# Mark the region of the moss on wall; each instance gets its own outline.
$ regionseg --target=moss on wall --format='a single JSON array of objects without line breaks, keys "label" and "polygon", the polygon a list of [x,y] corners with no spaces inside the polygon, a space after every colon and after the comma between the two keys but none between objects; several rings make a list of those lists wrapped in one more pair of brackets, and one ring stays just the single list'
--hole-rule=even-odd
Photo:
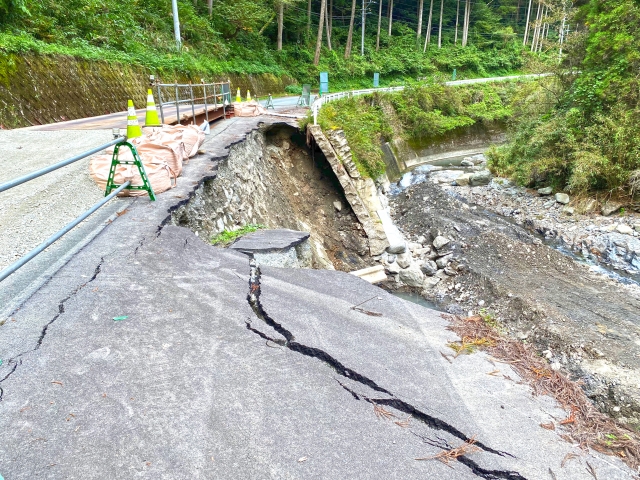
[{"label": "moss on wall", "polygon": [[[0,54],[0,128],[15,128],[107,114],[126,110],[127,99],[132,99],[140,109],[146,104],[146,91],[150,74],[154,74],[165,82],[188,82],[184,75],[167,73],[158,74],[142,67],[110,62],[85,60],[64,56]],[[253,95],[265,96],[269,93],[279,93],[284,91],[284,87],[295,80],[286,77],[281,78],[268,74],[250,76],[224,75],[212,79],[204,76],[207,81],[231,80],[233,92],[239,86],[244,95],[249,88]],[[193,78],[192,82],[200,82],[200,78]]]}]

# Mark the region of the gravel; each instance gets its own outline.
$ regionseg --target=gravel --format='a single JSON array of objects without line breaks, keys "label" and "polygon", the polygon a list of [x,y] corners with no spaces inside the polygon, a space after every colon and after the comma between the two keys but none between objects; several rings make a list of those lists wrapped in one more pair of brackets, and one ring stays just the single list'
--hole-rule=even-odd
[{"label": "gravel", "polygon": [[[89,159],[87,158],[4,192],[0,193],[0,270],[18,259],[86,210],[103,196],[102,192],[89,177],[88,170]],[[4,182],[55,163],[99,145],[112,139],[111,130],[89,131],[61,131],[47,132],[18,129],[14,130],[0,130],[0,184]]]}]

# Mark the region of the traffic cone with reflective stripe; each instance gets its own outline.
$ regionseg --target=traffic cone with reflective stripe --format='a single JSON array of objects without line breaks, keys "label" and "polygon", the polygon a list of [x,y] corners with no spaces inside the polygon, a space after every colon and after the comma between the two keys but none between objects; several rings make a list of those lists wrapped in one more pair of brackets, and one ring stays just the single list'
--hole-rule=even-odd
[{"label": "traffic cone with reflective stripe", "polygon": [[134,105],[132,100],[128,100],[128,105],[127,128],[127,139],[133,139],[142,136],[141,126],[140,128],[138,121]]},{"label": "traffic cone with reflective stripe", "polygon": [[162,126],[160,121],[158,115],[154,101],[152,90],[148,88],[147,100],[146,117],[145,122],[145,126],[150,127],[157,127]]},{"label": "traffic cone with reflective stripe", "polygon": [[247,90],[247,96],[246,100],[249,101],[251,101],[251,95],[249,90]]},{"label": "traffic cone with reflective stripe", "polygon": [[237,103],[241,103],[242,101],[241,97],[240,88],[237,89],[236,101]]}]

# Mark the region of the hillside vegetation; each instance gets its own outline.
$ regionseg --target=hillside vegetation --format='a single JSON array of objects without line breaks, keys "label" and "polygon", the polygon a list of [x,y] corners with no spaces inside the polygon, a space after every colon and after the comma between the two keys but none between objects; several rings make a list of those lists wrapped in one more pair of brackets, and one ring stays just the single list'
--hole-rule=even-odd
[{"label": "hillside vegetation", "polygon": [[557,77],[521,91],[514,104],[511,142],[507,145],[491,152],[491,163],[496,172],[516,178],[521,184],[536,187],[549,185],[575,193],[600,192],[607,196],[617,196],[630,201],[640,190],[640,3],[633,0],[590,0],[581,4],[572,20],[582,26],[570,44],[561,64],[556,67]]},{"label": "hillside vegetation", "polygon": [[510,118],[512,99],[520,87],[516,82],[501,83],[460,86],[444,86],[440,84],[425,84],[408,86],[403,92],[384,93],[348,98],[327,104],[320,111],[318,122],[323,129],[343,129],[351,147],[354,161],[363,175],[375,179],[386,170],[380,143],[399,137],[414,145],[437,141],[450,132],[482,123],[488,126],[495,122],[504,122]]},{"label": "hillside vegetation", "polygon": [[[370,85],[373,72],[379,72],[383,84],[445,72],[449,78],[455,67],[459,76],[471,77],[507,73],[522,69],[526,58],[520,37],[525,23],[523,8],[518,0],[503,0],[488,7],[481,2],[470,7],[467,46],[462,47],[464,3],[448,0],[443,3],[441,29],[439,1],[433,5],[426,1],[396,2],[389,22],[389,2],[384,2],[381,19],[381,34],[377,35],[379,4],[368,1],[365,13],[366,22],[365,55],[360,55],[361,3],[348,0],[319,1],[287,0],[178,0],[182,47],[178,52],[174,39],[171,0],[69,0],[62,2],[51,0],[0,0],[0,53],[61,54],[90,59],[109,60],[136,64],[160,71],[177,71],[189,74],[220,74],[224,73],[289,75],[301,82],[316,82],[319,71],[330,71],[333,89],[343,86]],[[321,5],[328,9],[319,64],[313,65]],[[423,24],[418,28],[418,9],[423,2]],[[424,42],[428,31],[431,37],[425,53]],[[429,30],[428,19],[430,5],[433,12]],[[279,22],[282,26],[282,40],[278,41]],[[327,40],[327,32],[331,32],[331,49]]]}]

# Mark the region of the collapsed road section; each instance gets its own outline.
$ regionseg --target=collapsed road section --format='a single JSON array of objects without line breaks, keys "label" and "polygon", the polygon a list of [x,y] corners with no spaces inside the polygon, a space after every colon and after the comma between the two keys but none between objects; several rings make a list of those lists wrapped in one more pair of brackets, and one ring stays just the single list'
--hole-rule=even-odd
[{"label": "collapsed road section", "polygon": [[[252,119],[235,119],[216,127],[200,154],[186,166],[181,183],[152,203],[136,200],[0,326],[0,384],[3,394],[0,403],[0,474],[9,479],[54,478],[76,479],[136,477],[145,478],[429,478],[448,479],[593,478],[587,467],[604,479],[633,478],[634,473],[618,459],[587,451],[562,440],[562,426],[553,431],[539,427],[567,416],[549,396],[534,397],[512,369],[480,353],[447,361],[441,354],[456,337],[438,313],[404,301],[350,274],[326,269],[285,268],[263,265],[251,267],[248,254],[209,245],[210,236],[248,220],[274,228],[296,228],[306,222],[312,262],[330,262],[337,270],[367,264],[369,241],[330,175],[317,158],[308,168],[302,163],[317,154],[296,143],[299,159],[281,164],[293,179],[301,167],[316,191],[284,190],[277,169],[270,178],[266,169],[280,153],[276,142],[295,144],[282,136],[283,127]],[[233,163],[254,162],[250,175],[232,181]],[[376,316],[351,308],[361,304]],[[337,233],[322,228],[337,224]],[[325,196],[315,197],[323,184]]]}]

